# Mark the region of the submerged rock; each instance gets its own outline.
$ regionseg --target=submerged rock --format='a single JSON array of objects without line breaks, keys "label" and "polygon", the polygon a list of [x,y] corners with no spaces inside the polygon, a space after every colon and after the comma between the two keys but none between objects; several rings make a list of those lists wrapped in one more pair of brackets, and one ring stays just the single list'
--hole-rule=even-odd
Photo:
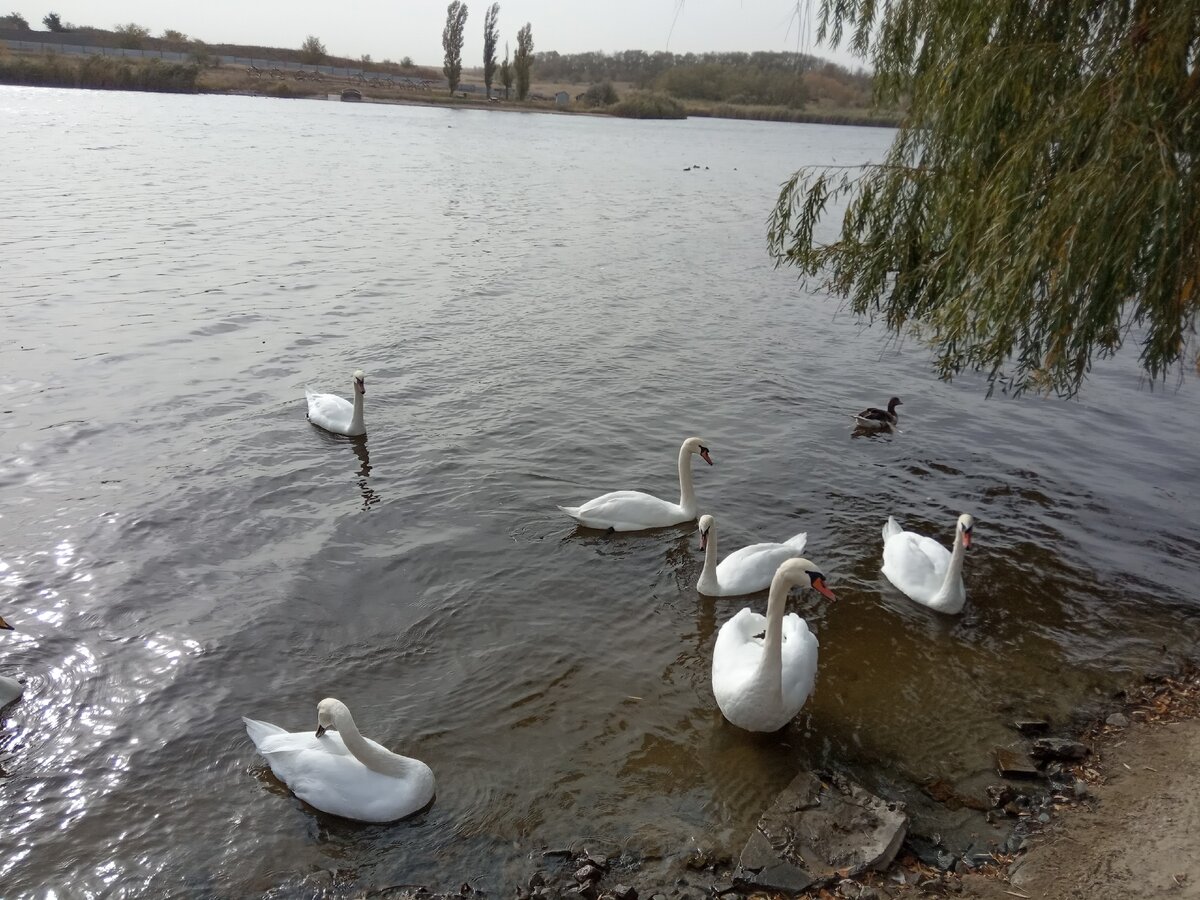
[{"label": "submerged rock", "polygon": [[1017,797],[1017,793],[1008,785],[1000,784],[988,785],[985,790],[993,808],[1002,808],[1014,801]]},{"label": "submerged rock", "polygon": [[1084,758],[1090,753],[1090,749],[1084,744],[1078,741],[1060,738],[1048,738],[1044,737],[1034,740],[1030,753],[1034,758],[1045,760],[1080,760]]},{"label": "submerged rock", "polygon": [[887,802],[839,776],[826,782],[807,772],[792,781],[760,819],[739,860],[735,881],[741,886],[799,893],[814,885],[831,883],[838,879],[855,876],[870,868],[883,869],[891,863],[907,832],[908,818],[901,804]]}]

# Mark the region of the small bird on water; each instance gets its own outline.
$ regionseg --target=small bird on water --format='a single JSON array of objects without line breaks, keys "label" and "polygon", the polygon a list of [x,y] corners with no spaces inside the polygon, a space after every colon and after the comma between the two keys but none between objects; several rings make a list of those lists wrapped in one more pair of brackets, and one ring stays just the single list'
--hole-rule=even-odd
[{"label": "small bird on water", "polygon": [[895,428],[898,422],[898,416],[895,411],[896,406],[903,405],[899,397],[892,397],[888,402],[886,410],[873,407],[869,407],[854,415],[858,426],[867,429],[874,429]]}]

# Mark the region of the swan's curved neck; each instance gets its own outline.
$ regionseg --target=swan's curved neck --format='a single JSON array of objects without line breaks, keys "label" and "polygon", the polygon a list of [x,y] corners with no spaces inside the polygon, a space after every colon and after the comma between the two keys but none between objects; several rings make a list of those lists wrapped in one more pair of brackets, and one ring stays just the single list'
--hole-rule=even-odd
[{"label": "swan's curved neck", "polygon": [[364,430],[364,394],[355,388],[354,397],[353,412],[350,430]]},{"label": "swan's curved neck", "polygon": [[680,487],[680,497],[679,504],[684,514],[690,518],[695,516],[696,510],[696,502],[693,483],[691,464],[691,451],[686,445],[679,450],[678,467]]},{"label": "swan's curved neck", "polygon": [[954,544],[949,564],[941,586],[929,605],[936,609],[953,613],[961,609],[966,597],[962,582],[962,572],[965,560],[965,550],[962,538],[962,529],[960,525],[955,531]]},{"label": "swan's curved neck", "polygon": [[774,694],[782,698],[782,633],[787,597],[792,584],[788,579],[777,573],[771,583],[768,601],[766,631],[759,674]]},{"label": "swan's curved neck", "polygon": [[718,552],[717,543],[717,529],[714,523],[709,529],[705,537],[705,553],[703,569],[698,582],[698,588],[703,592],[710,592],[717,587],[718,581],[716,573]]},{"label": "swan's curved neck", "polygon": [[361,735],[348,709],[343,707],[334,710],[333,717],[336,728],[348,751],[368,768],[381,774],[396,777],[403,777],[412,773],[419,762],[374,746]]},{"label": "swan's curved neck", "polygon": [[965,549],[962,537],[962,531],[961,526],[956,528],[954,540],[955,545],[952,552],[951,559],[944,582],[944,588],[952,585],[960,580],[965,559]]}]

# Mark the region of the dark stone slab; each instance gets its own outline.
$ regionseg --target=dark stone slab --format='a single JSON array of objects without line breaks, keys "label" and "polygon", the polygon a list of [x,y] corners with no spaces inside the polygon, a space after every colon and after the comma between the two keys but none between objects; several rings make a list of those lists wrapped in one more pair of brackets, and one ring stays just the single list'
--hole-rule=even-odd
[{"label": "dark stone slab", "polygon": [[1042,719],[1020,719],[1013,722],[1013,726],[1022,734],[1027,736],[1044,734],[1049,728],[1049,721]]},{"label": "dark stone slab", "polygon": [[743,850],[734,877],[739,886],[800,894],[811,887],[830,884],[839,879],[855,876],[871,868],[884,869],[891,863],[907,832],[908,820],[901,804],[888,803],[840,776],[824,780],[806,772],[794,779],[763,815]]},{"label": "dark stone slab", "polygon": [[1034,740],[1030,752],[1033,757],[1044,760],[1082,760],[1090,753],[1090,749],[1081,742],[1067,739],[1042,737]]},{"label": "dark stone slab", "polygon": [[1042,774],[1027,756],[1010,749],[997,747],[995,751],[995,757],[997,772],[1003,777],[1037,777]]}]

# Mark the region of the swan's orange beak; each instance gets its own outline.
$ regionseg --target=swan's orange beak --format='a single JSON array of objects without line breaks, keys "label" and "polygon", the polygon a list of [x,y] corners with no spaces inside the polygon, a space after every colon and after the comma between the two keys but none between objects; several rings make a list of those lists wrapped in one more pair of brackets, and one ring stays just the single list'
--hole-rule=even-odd
[{"label": "swan's orange beak", "polygon": [[707,449],[702,449],[700,452],[701,457],[710,465],[713,465],[713,462]]},{"label": "swan's orange beak", "polygon": [[8,623],[0,616],[0,629],[9,630],[14,630],[12,626]]},{"label": "swan's orange beak", "polygon": [[322,725],[318,725],[315,735],[318,739],[323,736],[327,729]]},{"label": "swan's orange beak", "polygon": [[965,549],[969,549],[971,545],[971,531],[964,531],[962,534],[962,539],[963,545]]},{"label": "swan's orange beak", "polygon": [[836,596],[827,586],[823,578],[814,578],[811,582],[813,588],[830,600],[836,600]]}]

